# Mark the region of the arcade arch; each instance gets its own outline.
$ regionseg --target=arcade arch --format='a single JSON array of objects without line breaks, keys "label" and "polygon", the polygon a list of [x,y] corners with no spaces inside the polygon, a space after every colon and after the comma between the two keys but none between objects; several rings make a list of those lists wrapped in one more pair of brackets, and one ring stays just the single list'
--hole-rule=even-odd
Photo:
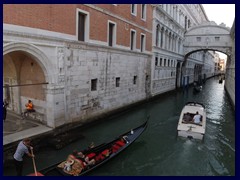
[{"label": "arcade arch", "polygon": [[[9,109],[17,113],[21,113],[24,108],[24,106],[28,99],[33,100],[34,104],[43,115],[47,116],[46,109],[48,100],[47,89],[48,85],[47,85],[50,80],[49,75],[49,71],[51,68],[53,72],[54,71],[46,55],[40,50],[36,47],[28,44],[22,43],[9,43],[4,45],[3,50],[3,97],[9,101]],[[47,117],[43,118],[47,121]]]}]

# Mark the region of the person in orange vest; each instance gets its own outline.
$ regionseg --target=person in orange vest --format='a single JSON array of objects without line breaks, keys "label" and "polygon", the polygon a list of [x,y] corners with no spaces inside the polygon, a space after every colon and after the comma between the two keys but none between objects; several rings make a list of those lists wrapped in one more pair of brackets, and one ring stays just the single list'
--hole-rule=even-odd
[{"label": "person in orange vest", "polygon": [[33,104],[31,100],[28,100],[28,103],[25,104],[26,109],[25,110],[23,114],[22,113],[24,119],[25,116],[26,118],[26,113],[36,112],[35,111],[33,107]]}]

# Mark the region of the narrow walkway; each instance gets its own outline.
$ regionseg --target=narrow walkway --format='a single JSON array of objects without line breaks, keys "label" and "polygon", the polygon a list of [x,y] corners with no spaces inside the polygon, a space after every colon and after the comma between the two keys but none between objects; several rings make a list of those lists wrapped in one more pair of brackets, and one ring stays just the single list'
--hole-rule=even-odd
[{"label": "narrow walkway", "polygon": [[22,119],[20,115],[15,114],[14,112],[8,111],[6,120],[3,124],[3,145],[6,145],[16,141],[22,140],[23,138],[30,137],[32,136],[41,134],[52,130],[52,128],[50,128],[35,121],[28,119]]}]

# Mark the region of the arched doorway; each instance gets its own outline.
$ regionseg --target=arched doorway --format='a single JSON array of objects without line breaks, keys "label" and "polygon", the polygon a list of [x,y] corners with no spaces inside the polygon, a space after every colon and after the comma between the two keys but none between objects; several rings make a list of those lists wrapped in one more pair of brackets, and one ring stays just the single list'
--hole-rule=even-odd
[{"label": "arched doorway", "polygon": [[4,91],[3,97],[8,100],[9,104],[9,108],[13,111],[19,113],[23,111],[24,105],[27,101],[29,99],[33,100],[34,104],[39,104],[46,101],[45,88],[46,79],[43,71],[39,65],[28,53],[21,51],[14,51],[3,56],[3,77]]},{"label": "arched doorway", "polygon": [[47,67],[51,70],[51,67],[48,62],[48,58],[37,48],[28,44],[22,43],[10,43],[4,46],[3,55],[3,98],[9,100],[9,110],[10,110],[18,114],[22,112],[28,99],[32,100],[39,114],[43,116],[42,120],[48,125],[47,118],[48,114],[46,109],[48,100],[46,92],[48,79]]}]

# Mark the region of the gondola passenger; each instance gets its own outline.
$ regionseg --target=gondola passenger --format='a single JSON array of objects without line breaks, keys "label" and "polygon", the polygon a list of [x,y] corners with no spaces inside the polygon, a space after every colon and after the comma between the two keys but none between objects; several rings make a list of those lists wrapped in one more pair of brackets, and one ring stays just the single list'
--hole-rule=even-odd
[{"label": "gondola passenger", "polygon": [[64,166],[64,170],[69,171],[71,171],[73,163],[74,163],[74,160],[69,159],[65,162]]},{"label": "gondola passenger", "polygon": [[90,161],[89,157],[84,155],[81,151],[79,152],[78,153],[75,149],[73,152],[73,154],[74,156],[82,161],[85,166],[92,165],[96,164],[95,163],[95,159],[91,159]]}]

